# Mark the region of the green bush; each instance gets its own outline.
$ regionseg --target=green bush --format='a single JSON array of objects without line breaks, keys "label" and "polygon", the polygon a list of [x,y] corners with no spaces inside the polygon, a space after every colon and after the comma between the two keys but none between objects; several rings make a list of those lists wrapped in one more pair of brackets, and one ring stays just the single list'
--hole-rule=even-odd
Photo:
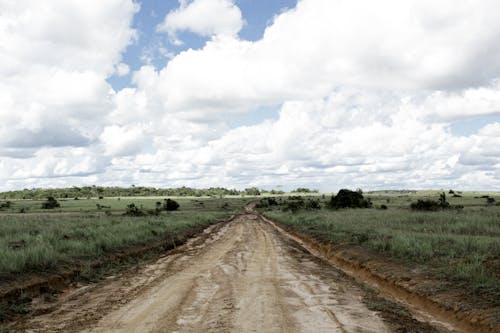
[{"label": "green bush", "polygon": [[126,210],[124,214],[124,215],[131,216],[143,216],[147,214],[142,210],[133,203],[131,203],[126,206]]},{"label": "green bush", "polygon": [[55,198],[51,196],[49,196],[46,201],[42,203],[41,208],[44,209],[52,209],[60,207],[60,205],[58,201]]},{"label": "green bush", "polygon": [[180,206],[176,201],[168,198],[169,199],[165,199],[163,205],[163,209],[167,211],[173,211],[177,210]]},{"label": "green bush", "polygon": [[334,209],[345,208],[371,208],[372,206],[370,199],[366,199],[364,198],[361,190],[353,191],[346,189],[341,189],[337,194],[332,196],[330,201],[328,205],[329,207]]},{"label": "green bush", "polygon": [[301,209],[305,207],[305,203],[304,199],[300,196],[289,196],[287,200],[285,202],[282,208],[283,211],[290,211],[294,213]]},{"label": "green bush", "polygon": [[321,207],[319,199],[310,199],[306,201],[305,205],[305,209],[308,210],[321,209]]},{"label": "green bush", "polygon": [[436,211],[440,209],[440,207],[439,202],[428,199],[420,199],[415,202],[416,203],[411,203],[410,207],[412,210],[423,211]]},{"label": "green bush", "polygon": [[447,202],[445,193],[443,191],[439,197],[438,201],[434,201],[429,199],[420,199],[416,201],[418,202],[411,203],[410,208],[417,211],[434,211],[453,208],[459,210],[465,207],[462,205],[458,205],[452,206]]}]

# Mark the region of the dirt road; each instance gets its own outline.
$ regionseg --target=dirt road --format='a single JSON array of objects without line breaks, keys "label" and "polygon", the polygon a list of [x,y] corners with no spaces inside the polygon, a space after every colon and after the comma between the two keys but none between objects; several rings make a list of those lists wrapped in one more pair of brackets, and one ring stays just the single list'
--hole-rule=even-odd
[{"label": "dirt road", "polygon": [[249,213],[238,217],[230,222],[213,226],[206,230],[204,234],[191,240],[171,253],[132,272],[109,278],[107,282],[91,286],[83,286],[64,295],[50,313],[38,316],[19,326],[20,330],[30,332],[288,332],[385,332],[390,331],[378,314],[368,309],[362,300],[364,292],[361,288],[330,266],[306,252],[294,242],[283,236],[270,225]]}]

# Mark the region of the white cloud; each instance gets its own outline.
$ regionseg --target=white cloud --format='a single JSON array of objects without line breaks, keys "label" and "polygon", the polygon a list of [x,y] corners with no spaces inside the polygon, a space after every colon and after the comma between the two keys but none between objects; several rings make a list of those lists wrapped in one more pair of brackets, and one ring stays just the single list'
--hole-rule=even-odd
[{"label": "white cloud", "polygon": [[33,0],[20,2],[12,1],[3,1],[0,5],[0,39],[2,43],[0,54],[0,135],[8,139],[0,142],[0,146],[19,147],[81,145],[97,136],[103,119],[112,106],[114,92],[105,79],[113,74],[117,65],[122,74],[126,68],[120,64],[121,52],[135,38],[136,32],[129,27],[133,15],[139,7],[130,0],[115,0],[103,2],[89,2],[59,0],[47,2]]},{"label": "white cloud", "polygon": [[292,99],[322,98],[338,87],[350,87],[365,90],[392,90],[429,93],[437,89],[445,92],[460,89],[472,89],[489,84],[500,75],[500,47],[497,41],[500,34],[500,23],[495,14],[498,8],[497,1],[462,2],[458,5],[447,1],[437,3],[429,1],[395,1],[387,0],[375,2],[357,1],[344,2],[325,0],[299,1],[297,8],[277,16],[273,25],[267,28],[262,40],[255,42],[244,41],[228,36],[221,36],[208,42],[203,49],[183,52],[170,61],[167,66],[150,76],[151,84],[158,88],[158,95],[167,110],[203,110],[205,114],[222,110],[246,110],[249,106],[280,103]]},{"label": "white cloud", "polygon": [[120,76],[125,76],[129,74],[130,70],[129,66],[127,64],[123,63],[119,63],[116,67],[116,75]]},{"label": "white cloud", "polygon": [[500,123],[498,122],[494,122],[496,123],[492,123],[485,126],[479,130],[479,134],[480,136],[489,137],[493,137],[500,138]]},{"label": "white cloud", "polygon": [[107,126],[103,131],[100,137],[101,142],[103,142],[105,146],[105,153],[112,156],[122,156],[135,154],[141,151],[143,145],[147,143],[145,140],[145,136],[142,129],[138,127],[131,127]]},{"label": "white cloud", "polygon": [[183,44],[176,36],[176,33],[180,31],[188,31],[207,37],[223,35],[234,36],[240,31],[244,23],[240,9],[235,5],[233,0],[179,0],[180,7],[168,13],[162,23],[157,27],[157,31],[167,33],[175,44]]},{"label": "white cloud", "polygon": [[[128,72],[121,62],[121,52],[136,36],[130,25],[135,8],[131,1],[115,0],[106,10],[97,5],[75,11],[68,1],[46,4],[35,2],[23,9],[12,3],[2,9],[9,15],[0,16],[0,34],[8,47],[0,51],[0,137],[9,138],[0,142],[0,177],[7,187],[19,187],[24,177],[32,184],[61,184],[88,182],[116,185],[191,186],[284,186],[290,188],[300,185],[328,190],[344,187],[381,188],[500,188],[500,136],[498,123],[490,123],[469,136],[453,136],[449,125],[453,120],[500,114],[500,22],[495,15],[500,8],[497,1],[407,1],[385,0],[374,2],[361,1],[303,0],[293,9],[276,16],[261,40],[254,42],[240,40],[237,35],[243,23],[239,9],[230,1],[183,1],[177,10],[169,13],[159,29],[174,38],[178,32],[185,30],[212,37],[202,49],[185,51],[173,57],[160,42],[143,49],[145,66],[131,75],[135,87],[114,92],[105,81],[108,76]],[[247,113],[266,105],[280,105],[278,120],[252,121],[253,125],[230,127],[229,120],[236,113]],[[164,67],[157,68],[151,65],[161,52],[173,58]],[[21,22],[42,22],[30,30],[21,26],[15,17],[22,17]],[[67,25],[67,14],[78,24],[58,33],[59,28]],[[224,4],[216,16],[205,14]],[[100,20],[113,22],[104,28]],[[37,13],[47,13],[43,16],[31,19]]]}]

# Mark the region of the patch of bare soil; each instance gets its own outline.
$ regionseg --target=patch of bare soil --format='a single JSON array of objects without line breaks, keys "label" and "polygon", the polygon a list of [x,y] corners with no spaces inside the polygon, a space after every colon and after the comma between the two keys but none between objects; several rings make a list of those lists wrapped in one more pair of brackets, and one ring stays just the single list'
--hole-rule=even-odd
[{"label": "patch of bare soil", "polygon": [[[321,244],[310,237],[293,231],[275,221],[262,217],[266,221],[284,235],[296,241],[304,247],[314,255],[325,259],[359,282],[371,287],[385,298],[373,298],[374,294],[369,295],[367,303],[377,304],[373,308],[386,308],[385,317],[391,322],[390,318],[400,318],[408,326],[414,320],[431,324],[435,329],[468,332],[500,332],[500,319],[490,300],[484,300],[469,297],[467,292],[462,289],[447,284],[426,273],[410,268],[368,251],[358,246],[347,244]],[[404,319],[404,313],[391,305],[381,306],[388,299],[410,309],[411,313],[409,320]],[[400,332],[412,332],[415,330],[403,330]],[[397,332],[401,330],[393,325]],[[421,332],[430,332],[430,328]]]}]

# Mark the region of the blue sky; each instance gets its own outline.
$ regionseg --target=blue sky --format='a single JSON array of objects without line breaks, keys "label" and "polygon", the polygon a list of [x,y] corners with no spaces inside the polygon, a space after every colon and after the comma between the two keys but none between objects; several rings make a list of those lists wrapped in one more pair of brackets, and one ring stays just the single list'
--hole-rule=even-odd
[{"label": "blue sky", "polygon": [[500,188],[500,43],[499,1],[464,2],[407,0],[353,1],[327,0],[206,0],[132,1],[26,0],[0,3],[0,111],[0,183],[0,190],[34,187],[56,187],[92,185],[176,187],[181,186],[208,187],[212,186],[277,188],[311,187],[328,192],[342,188],[385,189],[455,189],[494,190]]},{"label": "blue sky", "polygon": [[[157,50],[160,45],[170,52],[174,55],[190,48],[197,49],[202,48],[209,38],[187,31],[180,33],[179,37],[185,43],[182,45],[176,45],[170,42],[165,34],[156,32],[157,27],[164,19],[169,12],[176,9],[179,5],[178,1],[174,0],[146,0],[137,2],[140,6],[140,10],[134,17],[132,26],[138,31],[138,37],[137,42],[128,46],[123,54],[123,62],[130,66],[131,71],[137,70],[146,63],[141,58],[145,51],[150,49],[153,55],[151,64],[157,67],[163,67],[168,60],[163,56]],[[247,40],[254,41],[259,40],[262,36],[266,27],[271,24],[274,16],[288,9],[294,8],[296,4],[296,0],[274,0],[270,1],[262,0],[240,0],[236,2],[242,13],[245,21],[245,24],[239,34],[240,38]],[[110,77],[108,81],[116,91],[131,85],[129,75],[123,77],[115,76]]]}]

